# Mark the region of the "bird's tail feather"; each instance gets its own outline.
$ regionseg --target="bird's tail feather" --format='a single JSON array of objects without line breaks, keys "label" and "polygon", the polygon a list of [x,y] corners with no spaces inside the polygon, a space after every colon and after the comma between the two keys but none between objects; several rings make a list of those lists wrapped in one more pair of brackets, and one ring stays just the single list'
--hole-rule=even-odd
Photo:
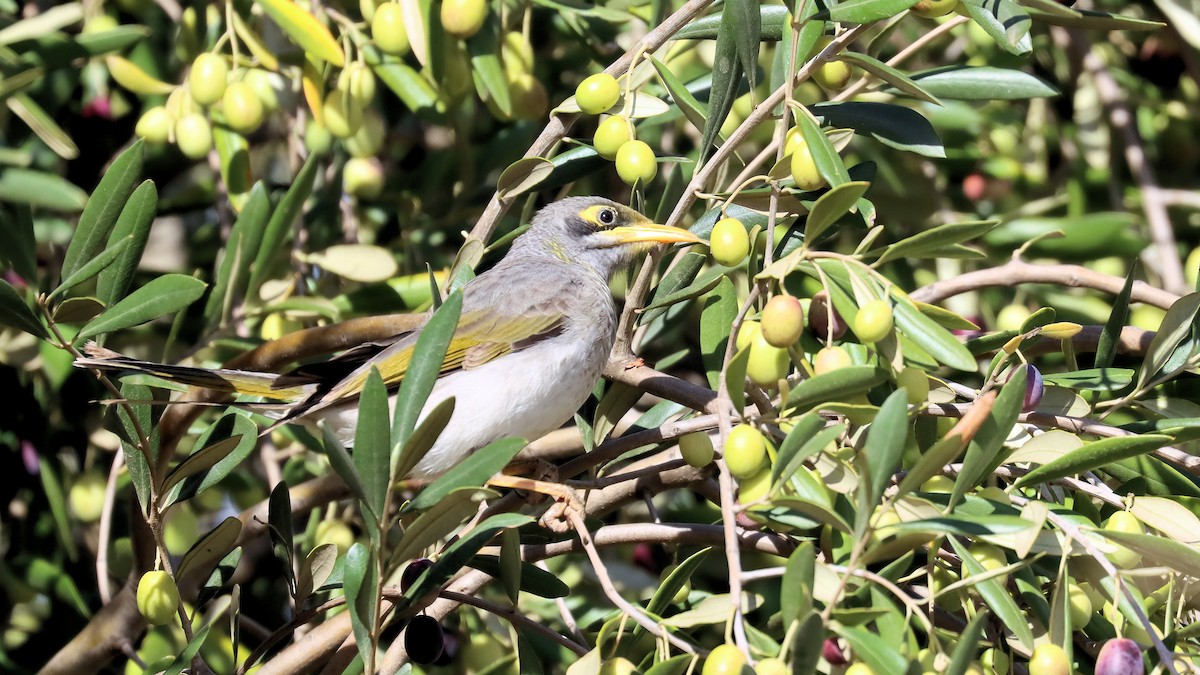
[{"label": "bird's tail feather", "polygon": [[276,386],[280,374],[224,369],[208,369],[150,362],[133,359],[89,343],[84,350],[88,356],[76,359],[74,363],[77,367],[92,368],[104,371],[123,373],[144,373],[173,382],[237,394],[262,397],[286,401],[293,401],[306,397],[312,385]]}]

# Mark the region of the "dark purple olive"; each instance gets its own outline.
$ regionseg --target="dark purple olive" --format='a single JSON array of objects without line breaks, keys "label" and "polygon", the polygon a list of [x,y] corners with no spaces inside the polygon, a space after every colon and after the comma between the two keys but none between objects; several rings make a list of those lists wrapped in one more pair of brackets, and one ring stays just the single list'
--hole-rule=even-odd
[{"label": "dark purple olive", "polygon": [[424,615],[419,615],[412,618],[406,628],[404,638],[404,644],[411,661],[419,665],[429,665],[436,661],[442,654],[444,649],[444,634],[439,622],[434,618]]},{"label": "dark purple olive", "polygon": [[[1026,365],[1026,391],[1023,399],[1022,412],[1029,412],[1035,409],[1041,401],[1044,395],[1045,389],[1042,375],[1038,369],[1032,365]],[[1016,370],[1014,369],[1004,381],[1009,382]]]},{"label": "dark purple olive", "polygon": [[823,642],[822,652],[824,659],[830,664],[834,666],[839,666],[847,664],[847,660],[836,638],[828,638]]},{"label": "dark purple olive", "polygon": [[[831,307],[828,291],[822,290],[813,296],[807,316],[810,332],[819,339],[823,340],[831,336],[833,340],[842,339],[847,329],[847,324],[837,311]],[[830,319],[832,315],[832,333],[830,333]]]},{"label": "dark purple olive", "polygon": [[442,653],[437,659],[433,661],[432,665],[437,666],[445,666],[452,665],[458,656],[459,648],[459,639],[455,633],[445,633]]},{"label": "dark purple olive", "polygon": [[1134,640],[1126,638],[1110,639],[1103,645],[1097,657],[1095,675],[1142,675],[1145,671],[1140,647]]},{"label": "dark purple olive", "polygon": [[432,561],[426,558],[419,558],[411,561],[403,571],[400,582],[401,591],[406,592],[416,581],[425,570],[432,566]]}]

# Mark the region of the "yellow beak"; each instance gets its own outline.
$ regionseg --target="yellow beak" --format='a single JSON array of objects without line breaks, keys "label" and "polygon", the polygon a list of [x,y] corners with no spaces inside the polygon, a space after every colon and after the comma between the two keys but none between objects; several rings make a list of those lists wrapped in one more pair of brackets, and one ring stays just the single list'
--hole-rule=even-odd
[{"label": "yellow beak", "polygon": [[603,233],[609,238],[614,246],[619,245],[638,243],[701,243],[705,241],[684,229],[655,224],[648,221],[640,224],[617,227]]}]

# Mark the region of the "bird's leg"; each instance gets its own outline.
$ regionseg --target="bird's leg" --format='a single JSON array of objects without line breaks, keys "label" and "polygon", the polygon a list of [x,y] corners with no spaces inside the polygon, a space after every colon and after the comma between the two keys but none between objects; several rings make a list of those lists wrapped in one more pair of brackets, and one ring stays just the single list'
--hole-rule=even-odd
[{"label": "bird's leg", "polygon": [[[558,482],[544,479],[549,477],[542,471],[537,479],[505,474],[498,474],[489,479],[488,484],[494,487],[507,488],[538,493],[552,497],[555,501],[539,520],[543,526],[557,533],[568,531],[570,526],[566,516],[569,511],[584,513],[584,502],[577,492],[571,488]],[[550,472],[556,477],[557,471]]]}]

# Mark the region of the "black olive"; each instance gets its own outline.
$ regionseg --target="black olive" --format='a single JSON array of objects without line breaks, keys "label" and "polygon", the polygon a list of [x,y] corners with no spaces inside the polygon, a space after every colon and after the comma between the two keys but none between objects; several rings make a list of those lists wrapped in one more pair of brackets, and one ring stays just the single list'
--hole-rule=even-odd
[{"label": "black olive", "polygon": [[405,648],[412,662],[421,665],[428,665],[433,663],[442,655],[444,647],[444,637],[442,628],[437,620],[429,616],[419,615],[411,619],[405,631]]},{"label": "black olive", "polygon": [[405,592],[414,584],[421,574],[433,564],[428,558],[419,558],[413,560],[407,565],[402,574],[400,582],[401,591]]}]

